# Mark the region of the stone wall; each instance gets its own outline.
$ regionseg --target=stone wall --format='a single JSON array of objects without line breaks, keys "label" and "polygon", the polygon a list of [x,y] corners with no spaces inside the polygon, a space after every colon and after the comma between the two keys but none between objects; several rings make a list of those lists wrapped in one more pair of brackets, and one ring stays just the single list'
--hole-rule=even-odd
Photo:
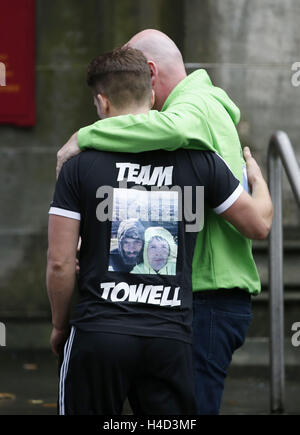
[{"label": "stone wall", "polygon": [[[296,0],[214,0],[190,0],[185,2],[185,33],[184,46],[185,60],[189,62],[200,62],[208,71],[216,85],[225,89],[241,109],[242,118],[239,127],[240,137],[243,145],[250,145],[266,174],[268,138],[277,130],[283,130],[288,133],[300,162],[300,87],[292,86],[292,65],[300,59],[300,34],[299,30],[300,14],[300,3]],[[284,175],[284,225],[289,226],[299,226],[300,222],[299,210],[295,204],[286,178]]]}]

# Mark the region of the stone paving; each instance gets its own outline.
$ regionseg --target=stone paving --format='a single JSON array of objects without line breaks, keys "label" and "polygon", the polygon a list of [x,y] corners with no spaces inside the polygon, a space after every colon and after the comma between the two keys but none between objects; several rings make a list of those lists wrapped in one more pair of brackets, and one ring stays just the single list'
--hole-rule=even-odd
[{"label": "stone paving", "polygon": [[[19,352],[13,353],[2,349],[0,355],[1,361],[0,384],[0,415],[56,415],[57,374],[57,364],[55,359],[49,352]],[[245,415],[270,414],[269,399],[269,380],[262,372],[256,376],[253,368],[249,375],[240,369],[236,375],[233,367],[226,382],[221,414]],[[285,414],[295,414],[300,415],[300,383],[299,378],[295,381],[289,377],[286,381]],[[125,406],[124,413],[130,413],[129,409]]]}]

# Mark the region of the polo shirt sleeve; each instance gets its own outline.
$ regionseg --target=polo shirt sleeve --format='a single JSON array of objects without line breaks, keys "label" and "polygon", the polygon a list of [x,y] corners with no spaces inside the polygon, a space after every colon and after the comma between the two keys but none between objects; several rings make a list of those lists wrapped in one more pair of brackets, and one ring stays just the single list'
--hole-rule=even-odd
[{"label": "polo shirt sleeve", "polygon": [[79,188],[78,169],[78,155],[64,164],[56,184],[53,200],[50,207],[49,214],[61,216],[81,221],[80,202]]},{"label": "polo shirt sleeve", "polygon": [[217,153],[209,152],[202,152],[201,168],[197,167],[201,175],[202,186],[204,184],[204,194],[206,203],[216,214],[221,214],[227,210],[240,196],[244,190],[238,179],[234,175],[225,161]]}]

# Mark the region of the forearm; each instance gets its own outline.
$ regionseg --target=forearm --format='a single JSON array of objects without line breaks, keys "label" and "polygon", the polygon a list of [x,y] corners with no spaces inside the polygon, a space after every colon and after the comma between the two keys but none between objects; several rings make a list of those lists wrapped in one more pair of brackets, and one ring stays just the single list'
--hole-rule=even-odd
[{"label": "forearm", "polygon": [[68,328],[69,322],[69,315],[72,296],[74,291],[75,281],[75,260],[74,263],[61,264],[48,261],[47,270],[47,290],[52,312],[52,322],[54,327],[58,330],[64,330]]},{"label": "forearm", "polygon": [[262,219],[267,228],[270,230],[271,228],[273,216],[273,207],[272,202],[267,184],[264,179],[262,175],[258,175],[255,179],[252,184],[252,198],[255,203],[256,208]]},{"label": "forearm", "polygon": [[117,152],[121,151],[126,152],[135,153],[143,151],[151,151],[161,149],[172,151],[182,147],[188,147],[192,149],[213,149],[212,142],[209,130],[205,122],[201,117],[201,112],[186,106],[179,111],[165,112],[150,111],[146,114],[134,115],[126,115],[99,121],[78,131],[78,144],[81,149],[92,148],[104,151]]}]

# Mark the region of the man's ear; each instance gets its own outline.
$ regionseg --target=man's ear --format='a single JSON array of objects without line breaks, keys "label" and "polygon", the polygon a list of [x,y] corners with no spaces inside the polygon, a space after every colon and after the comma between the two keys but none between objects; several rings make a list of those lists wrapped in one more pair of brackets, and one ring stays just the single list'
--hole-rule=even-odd
[{"label": "man's ear", "polygon": [[100,111],[103,117],[105,118],[109,116],[111,107],[110,106],[110,102],[108,98],[104,95],[99,93],[96,97],[97,101],[98,102]]},{"label": "man's ear", "polygon": [[151,61],[148,61],[148,65],[150,70],[152,86],[153,88],[156,83],[156,81],[158,73],[158,68],[155,62]]}]

